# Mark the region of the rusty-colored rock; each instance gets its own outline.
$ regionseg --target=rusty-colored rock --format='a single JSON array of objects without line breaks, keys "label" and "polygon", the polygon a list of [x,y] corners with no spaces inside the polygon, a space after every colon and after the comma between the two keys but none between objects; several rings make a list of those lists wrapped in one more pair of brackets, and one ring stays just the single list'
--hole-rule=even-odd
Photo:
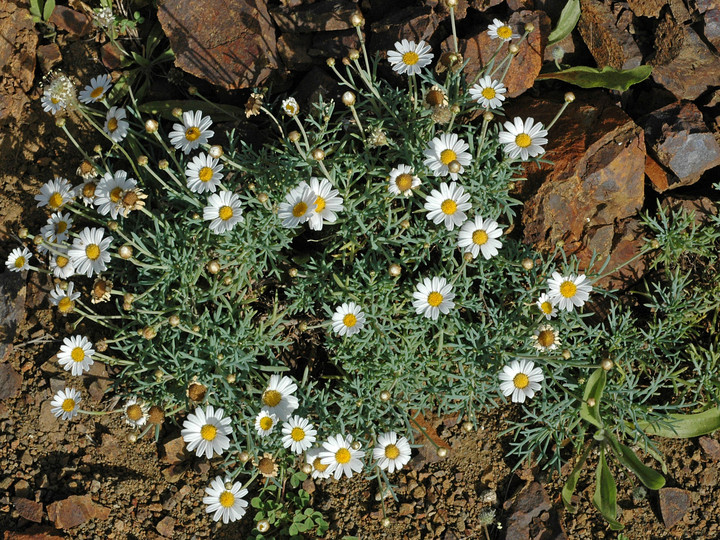
[{"label": "rusty-colored rock", "polygon": [[22,377],[9,363],[2,363],[0,366],[0,400],[10,399],[16,397],[21,387]]},{"label": "rusty-colored rock", "polygon": [[353,28],[349,18],[358,10],[358,5],[350,0],[324,0],[297,7],[278,6],[270,10],[271,17],[282,32],[303,33],[309,33],[344,30]]},{"label": "rusty-colored rock", "polygon": [[630,34],[617,28],[616,19],[608,6],[597,0],[581,0],[581,15],[578,25],[578,29],[584,41],[599,67],[609,66],[618,69],[631,69],[640,65],[642,61],[642,55],[637,45]]},{"label": "rusty-colored rock", "polygon": [[54,522],[55,527],[61,529],[69,529],[82,524],[91,519],[98,519],[103,520],[108,518],[110,514],[110,509],[96,503],[92,501],[90,495],[79,496],[74,495],[63,500],[52,503],[47,507],[47,511],[49,519]]},{"label": "rusty-colored rock", "polygon": [[161,460],[171,465],[179,463],[187,459],[188,455],[185,449],[186,445],[182,437],[178,437],[163,443],[164,455]]},{"label": "rusty-colored rock", "polygon": [[85,376],[85,380],[91,399],[97,402],[101,401],[105,395],[105,393],[112,385],[112,381],[107,370],[106,365],[102,362],[95,362],[86,373]]},{"label": "rusty-colored rock", "polygon": [[167,516],[160,520],[156,526],[157,532],[161,535],[168,538],[172,538],[174,533],[175,519],[169,516]]},{"label": "rusty-colored rock", "polygon": [[48,22],[52,24],[57,28],[65,31],[75,36],[82,37],[88,35],[92,29],[92,20],[86,15],[67,7],[60,5],[56,5],[50,17]]},{"label": "rusty-colored rock", "polygon": [[714,461],[720,461],[720,442],[708,436],[704,436],[699,439],[700,445],[708,458]]},{"label": "rusty-colored rock", "polygon": [[[701,111],[692,103],[677,102],[666,106],[643,117],[640,121],[645,130],[645,136],[648,152],[658,164],[662,166],[667,173],[667,189],[693,184],[698,181],[704,172],[720,164],[720,146],[706,126]],[[662,182],[653,181],[653,186],[662,192]]]},{"label": "rusty-colored rock", "polygon": [[29,101],[25,93],[32,88],[34,78],[36,50],[38,39],[29,11],[14,0],[0,2],[0,64],[2,68],[0,75],[0,121],[11,118],[18,120],[22,117],[26,105]]},{"label": "rusty-colored rock", "polygon": [[394,43],[403,39],[418,42],[422,40],[428,41],[438,27],[439,18],[429,6],[410,7],[393,13],[381,21],[376,22],[371,25],[368,46],[372,54],[376,51],[380,51],[383,55],[389,50],[394,48]]},{"label": "rusty-colored rock", "polygon": [[324,58],[332,57],[335,58],[345,56],[350,48],[360,50],[360,42],[356,31],[354,29],[344,31],[319,33],[312,36],[312,41],[308,53],[311,57]]},{"label": "rusty-colored rock", "polygon": [[662,207],[676,212],[683,211],[688,215],[693,215],[695,224],[699,227],[711,225],[714,221],[713,217],[717,215],[718,209],[712,200],[708,197],[674,196],[668,196],[660,202]]},{"label": "rusty-colored rock", "polygon": [[37,48],[37,56],[42,72],[46,74],[50,72],[54,67],[62,61],[62,55],[58,46],[55,42],[50,44],[42,45]]},{"label": "rusty-colored rock", "polygon": [[249,88],[267,83],[278,65],[275,31],[264,0],[239,0],[229,3],[222,0],[197,0],[191,3],[180,0],[160,0],[158,10],[158,17],[176,55],[175,65],[185,71],[227,89]]},{"label": "rusty-colored rock", "polygon": [[669,529],[682,519],[689,509],[692,502],[691,492],[678,488],[671,487],[667,488],[663,488],[659,490],[659,500],[661,513],[665,526]]},{"label": "rusty-colored rock", "polygon": [[31,500],[26,498],[16,497],[13,502],[16,510],[20,516],[29,521],[39,523],[42,521],[43,513],[43,504]]},{"label": "rusty-colored rock", "polygon": [[708,41],[717,49],[720,48],[720,9],[707,10],[703,15],[703,34]]},{"label": "rusty-colored rock", "polygon": [[106,68],[110,70],[117,70],[122,64],[123,54],[113,43],[109,42],[101,47],[100,53],[101,61]]},{"label": "rusty-colored rock", "polygon": [[[545,534],[560,531],[556,515],[552,519],[548,513],[546,520],[538,519],[541,514],[551,512],[552,506],[549,496],[540,483],[533,481],[522,490],[508,510],[509,516],[506,521],[507,527],[505,538],[509,540],[529,540],[533,538],[545,537]],[[542,535],[537,531],[531,537],[530,530],[531,521],[536,526],[545,527],[548,531]],[[557,540],[566,536],[562,533],[558,536],[552,536]]]},{"label": "rusty-colored rock", "polygon": [[630,10],[637,16],[658,18],[663,7],[667,4],[667,0],[627,0]]},{"label": "rusty-colored rock", "polygon": [[651,182],[656,191],[662,192],[668,189],[671,183],[671,179],[669,174],[653,157],[646,154],[645,173]]}]

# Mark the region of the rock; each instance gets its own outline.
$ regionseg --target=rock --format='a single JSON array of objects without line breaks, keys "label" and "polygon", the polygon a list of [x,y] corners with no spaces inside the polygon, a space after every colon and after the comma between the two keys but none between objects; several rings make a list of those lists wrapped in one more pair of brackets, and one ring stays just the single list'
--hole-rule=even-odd
[{"label": "rock", "polygon": [[704,21],[703,34],[705,37],[716,49],[720,48],[720,9],[707,10],[703,15],[703,23]]},{"label": "rock", "polygon": [[[677,102],[657,110],[640,119],[640,124],[645,128],[645,138],[649,154],[664,171],[658,171],[654,165],[649,167],[648,174],[656,190],[662,191],[692,184],[698,181],[705,171],[720,165],[720,146],[706,126],[701,111],[692,103]],[[668,173],[662,177],[662,172]]]},{"label": "rock", "polygon": [[406,516],[413,514],[415,510],[415,505],[410,503],[402,503],[397,514],[399,517]]},{"label": "rock", "polygon": [[50,44],[42,45],[37,48],[37,56],[42,72],[46,74],[50,72],[56,65],[62,62],[62,55],[58,46],[55,42]]},{"label": "rock", "polygon": [[54,25],[58,29],[63,30],[75,36],[82,37],[88,35],[92,29],[92,20],[87,15],[61,5],[56,5],[50,17],[48,22]]},{"label": "rock", "polygon": [[717,0],[695,0],[695,5],[699,13],[703,14],[707,11],[713,9],[720,9],[720,2]]},{"label": "rock", "polygon": [[578,30],[599,67],[610,66],[616,69],[632,69],[642,64],[642,54],[629,32],[621,31],[616,25],[616,18],[608,6],[597,0],[581,0],[581,15],[578,25]]},{"label": "rock", "polygon": [[700,437],[700,446],[702,446],[703,451],[707,457],[714,461],[720,461],[720,443],[711,437],[704,436],[706,437]]},{"label": "rock", "polygon": [[79,496],[74,494],[66,499],[51,503],[47,508],[48,518],[53,521],[56,528],[63,529],[69,529],[82,524],[91,519],[96,519],[104,520],[108,518],[110,514],[110,509],[96,503],[92,501],[90,495]]},{"label": "rock", "polygon": [[189,455],[186,451],[185,441],[180,436],[164,443],[163,447],[164,449],[164,454],[162,458],[162,461],[171,465],[179,463],[186,460],[189,456]]},{"label": "rock", "polygon": [[[602,92],[577,92],[577,99],[550,130],[544,158],[553,162],[553,166],[526,166],[527,183],[521,186],[520,197],[526,201],[523,213],[524,241],[543,251],[553,251],[558,242],[563,241],[566,253],[576,255],[584,263],[589,263],[593,248],[596,250],[598,269],[609,256],[614,267],[630,259],[642,243],[638,224],[624,220],[633,217],[643,205],[645,150],[642,130]],[[546,101],[516,100],[508,110],[508,119],[516,115],[512,111],[522,111],[523,118],[528,116],[547,124],[560,106]],[[620,275],[610,275],[597,285],[602,286],[619,279]],[[630,276],[641,272],[643,268],[639,266],[630,271]]]},{"label": "rock", "polygon": [[717,86],[717,82],[720,78],[720,62],[691,27],[678,24],[669,13],[656,29],[654,46],[655,54],[648,63],[653,66],[652,78],[658,84],[664,87],[675,95],[677,99],[694,100],[711,87]]},{"label": "rock", "polygon": [[35,525],[25,529],[23,533],[15,532],[5,531],[3,538],[5,540],[62,540],[65,538],[57,534],[57,530],[51,526],[43,526]]},{"label": "rock", "polygon": [[28,10],[21,7],[14,1],[2,2],[0,9],[0,48],[0,66],[3,66],[2,77],[12,78],[21,89],[26,92],[32,88],[34,77],[36,50],[38,39],[33,22]]},{"label": "rock", "polygon": [[360,42],[356,31],[354,29],[345,31],[333,32],[319,33],[312,36],[312,42],[308,52],[311,57],[322,58],[326,58],[331,57],[335,58],[345,56],[350,48],[360,50]]},{"label": "rock", "polygon": [[187,469],[187,465],[184,463],[176,463],[162,470],[163,476],[167,482],[174,483],[178,482],[183,475]]},{"label": "rock", "polygon": [[627,0],[627,3],[631,11],[638,17],[647,17],[658,18],[664,6],[667,5],[667,0]]},{"label": "rock", "polygon": [[110,70],[117,70],[122,64],[123,54],[113,43],[109,42],[101,47],[100,53],[101,61],[106,68]]},{"label": "rock", "polygon": [[661,201],[661,207],[675,211],[684,210],[687,215],[694,214],[694,222],[699,227],[711,225],[713,223],[712,216],[717,215],[718,209],[712,200],[707,197],[692,198],[687,196],[670,196]]},{"label": "rock", "polygon": [[103,362],[96,361],[84,375],[86,379],[85,383],[88,388],[88,392],[92,400],[99,403],[103,398],[107,390],[111,387],[113,381],[108,374],[106,366]]},{"label": "rock", "polygon": [[156,529],[160,535],[168,538],[172,538],[174,531],[175,519],[169,516],[165,516],[156,526]]},{"label": "rock", "polygon": [[502,0],[471,0],[471,6],[477,10],[483,12],[490,8],[502,3]]},{"label": "rock", "polygon": [[683,489],[670,487],[671,488],[661,488],[659,491],[659,501],[661,514],[666,528],[672,528],[676,523],[680,521],[687,512],[692,502],[691,492]]},{"label": "rock", "polygon": [[175,65],[187,72],[230,90],[261,86],[269,81],[278,64],[275,30],[264,0],[238,0],[229,4],[223,0],[199,0],[191,3],[181,0],[161,0],[158,4],[158,17],[176,56]]},{"label": "rock", "polygon": [[102,432],[100,450],[104,459],[113,461],[117,460],[123,451],[119,439],[111,434]]},{"label": "rock", "polygon": [[312,478],[308,477],[303,481],[302,485],[302,489],[311,496],[316,490],[316,486]]},{"label": "rock", "polygon": [[42,522],[43,512],[43,504],[21,497],[16,497],[14,500],[14,506],[19,515],[25,519],[38,523]]},{"label": "rock", "polygon": [[[508,512],[509,516],[506,521],[507,530],[505,540],[530,540],[530,538],[544,537],[546,533],[530,535],[530,526],[532,522],[534,527],[549,528],[554,522],[549,519],[544,522],[537,518],[544,512],[549,512],[552,508],[549,496],[540,483],[533,481],[523,489],[512,504]],[[565,538],[562,534],[553,538]],[[546,532],[551,533],[554,529],[550,529]],[[560,531],[559,524],[555,530]]]},{"label": "rock", "polygon": [[280,6],[269,9],[271,17],[282,32],[293,33],[311,33],[327,31],[347,30],[353,28],[349,18],[358,10],[357,4],[349,0],[324,0],[297,7]]},{"label": "rock", "polygon": [[312,66],[313,60],[308,53],[312,39],[312,36],[305,34],[288,33],[283,35],[278,39],[277,46],[279,56],[286,68],[293,70],[298,70],[305,71]]},{"label": "rock", "polygon": [[31,495],[32,491],[28,482],[23,479],[19,479],[13,487],[15,495],[18,497],[25,498],[29,497]]},{"label": "rock", "polygon": [[395,42],[406,39],[417,43],[421,40],[428,41],[438,27],[439,19],[429,6],[418,6],[416,7],[409,7],[393,13],[380,21],[372,23],[367,46],[371,55],[378,51],[385,57],[387,51],[394,48]]},{"label": "rock", "polygon": [[0,366],[0,400],[12,399],[12,398],[16,397],[21,387],[22,377],[9,363],[2,363]]}]

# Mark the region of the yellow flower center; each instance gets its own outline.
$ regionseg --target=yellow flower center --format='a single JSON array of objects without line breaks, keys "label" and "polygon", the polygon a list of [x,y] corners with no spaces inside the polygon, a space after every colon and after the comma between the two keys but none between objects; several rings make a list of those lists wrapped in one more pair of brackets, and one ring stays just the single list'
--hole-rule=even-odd
[{"label": "yellow flower center", "polygon": [[509,26],[505,25],[506,26],[502,26],[497,29],[497,35],[502,39],[510,39],[512,35],[512,30]]},{"label": "yellow flower center", "polygon": [[527,375],[523,373],[518,373],[513,379],[513,383],[515,387],[519,389],[523,389],[529,385],[529,379]]},{"label": "yellow flower center", "polygon": [[319,196],[317,196],[315,203],[316,205],[315,212],[318,213],[322,212],[325,207],[326,207],[326,203],[325,199]]},{"label": "yellow flower center", "polygon": [[328,468],[329,464],[324,464],[322,463],[320,458],[318,457],[316,458],[315,458],[312,464],[315,470],[320,471],[318,472],[323,472]]},{"label": "yellow flower center", "polygon": [[65,296],[58,303],[58,310],[62,313],[67,313],[73,309],[74,303],[69,297]]},{"label": "yellow flower center", "polygon": [[448,215],[453,215],[457,210],[457,204],[454,200],[450,199],[446,199],[441,205],[442,212]]},{"label": "yellow flower center", "polygon": [[137,404],[133,404],[126,408],[126,414],[129,419],[135,422],[139,421],[142,418],[143,414],[141,406]]},{"label": "yellow flower center", "polygon": [[77,363],[82,362],[85,358],[85,353],[82,347],[75,347],[71,352],[71,357],[73,361]]},{"label": "yellow flower center", "polygon": [[196,140],[200,137],[201,133],[199,129],[196,127],[190,127],[190,128],[186,130],[185,135],[186,140],[192,142]]},{"label": "yellow flower center", "polygon": [[63,401],[61,407],[65,412],[69,412],[73,411],[76,405],[75,401],[70,398],[68,398]]},{"label": "yellow flower center", "polygon": [[412,174],[404,173],[397,176],[395,182],[397,187],[399,191],[403,192],[411,189],[413,181]]},{"label": "yellow flower center", "polygon": [[67,257],[60,255],[59,254],[56,258],[56,263],[59,268],[63,268],[68,264],[69,260]]},{"label": "yellow flower center", "polygon": [[385,448],[384,452],[386,457],[390,459],[394,459],[398,457],[400,453],[400,452],[396,445],[392,444],[388,444]]},{"label": "yellow flower center", "polygon": [[529,147],[532,143],[532,139],[527,133],[521,133],[516,136],[515,141],[516,145],[521,148],[525,148]]},{"label": "yellow flower center", "polygon": [[259,422],[259,424],[262,430],[266,431],[272,428],[273,426],[273,420],[270,416],[266,416],[262,418],[261,418]]},{"label": "yellow flower center", "polygon": [[63,197],[60,193],[56,192],[50,197],[49,198],[48,203],[51,208],[59,208],[63,203]]},{"label": "yellow flower center", "polygon": [[212,441],[216,438],[217,434],[217,429],[214,425],[206,424],[201,427],[200,434],[203,439],[208,441]]},{"label": "yellow flower center", "polygon": [[51,104],[55,104],[59,103],[60,100],[59,99],[55,97],[51,97],[50,100],[53,103]]},{"label": "yellow flower center", "polygon": [[226,205],[222,206],[219,210],[219,217],[224,221],[226,221],[233,217],[233,211],[231,207]]},{"label": "yellow flower center", "polygon": [[542,347],[547,348],[551,346],[555,343],[555,333],[551,330],[543,330],[539,332],[537,337],[537,341]]},{"label": "yellow flower center", "polygon": [[207,182],[211,180],[213,175],[213,169],[209,167],[202,167],[199,172],[198,175],[199,179],[203,182]]},{"label": "yellow flower center", "polygon": [[402,57],[402,62],[407,65],[412,65],[416,64],[419,60],[419,56],[416,52],[412,51],[411,51],[404,53]]},{"label": "yellow flower center", "polygon": [[475,245],[481,246],[485,244],[488,240],[488,236],[485,230],[479,229],[474,231],[472,235],[472,240]]},{"label": "yellow flower center", "polygon": [[118,122],[117,118],[113,117],[108,120],[108,131],[113,132],[118,128]]},{"label": "yellow flower center", "polygon": [[441,162],[445,165],[447,165],[458,158],[457,157],[456,153],[452,150],[450,149],[446,149],[441,152],[440,157]]},{"label": "yellow flower center", "polygon": [[294,206],[292,212],[293,216],[297,218],[302,216],[307,212],[308,206],[305,202],[301,201]]},{"label": "yellow flower center", "polygon": [[269,407],[275,407],[281,402],[282,398],[281,393],[275,390],[266,390],[263,395],[262,399],[263,403]]},{"label": "yellow flower center", "polygon": [[100,249],[98,245],[96,244],[90,244],[85,248],[86,255],[89,259],[94,261],[95,260],[99,258],[100,254]]},{"label": "yellow flower center", "polygon": [[84,197],[88,198],[92,198],[95,196],[96,184],[92,182],[89,182],[83,186],[82,193]]},{"label": "yellow flower center", "polygon": [[102,95],[104,91],[104,87],[103,86],[99,86],[93,90],[90,94],[91,98],[95,99]]},{"label": "yellow flower center", "polygon": [[229,508],[233,506],[235,501],[235,496],[229,491],[223,491],[219,497],[219,501],[220,505],[226,508]]},{"label": "yellow flower center", "polygon": [[438,292],[432,291],[428,296],[428,304],[433,307],[437,307],[438,306],[442,303],[443,299],[443,295]]},{"label": "yellow flower center", "polygon": [[16,268],[21,268],[25,265],[26,261],[26,260],[24,256],[20,256],[18,257],[17,257],[14,264]]},{"label": "yellow flower center", "polygon": [[548,301],[544,301],[540,306],[542,311],[546,314],[551,314],[553,309],[552,303]]},{"label": "yellow flower center", "polygon": [[341,448],[336,452],[335,457],[336,461],[340,464],[344,464],[349,462],[351,458],[351,454],[348,449],[345,448]]},{"label": "yellow flower center", "polygon": [[68,226],[67,222],[63,221],[61,221],[56,224],[56,234],[61,234],[67,230]]},{"label": "yellow flower center", "polygon": [[483,97],[489,100],[495,98],[496,94],[496,92],[494,88],[490,87],[487,87],[483,89],[481,93]]},{"label": "yellow flower center", "polygon": [[357,319],[355,315],[351,313],[347,313],[343,318],[343,324],[347,327],[354,327],[357,323]]},{"label": "yellow flower center", "polygon": [[111,202],[115,203],[119,202],[122,196],[123,189],[120,187],[114,187],[116,188],[112,189],[109,195]]},{"label": "yellow flower center", "polygon": [[569,281],[564,281],[560,286],[559,290],[561,295],[566,298],[571,298],[576,295],[577,290],[577,286],[573,282]]},{"label": "yellow flower center", "polygon": [[277,475],[277,467],[274,459],[270,456],[267,455],[259,460],[257,467],[262,474],[267,477],[273,477]]},{"label": "yellow flower center", "polygon": [[298,427],[294,427],[291,432],[291,436],[292,440],[298,442],[304,440],[306,436],[305,432],[302,428]]}]

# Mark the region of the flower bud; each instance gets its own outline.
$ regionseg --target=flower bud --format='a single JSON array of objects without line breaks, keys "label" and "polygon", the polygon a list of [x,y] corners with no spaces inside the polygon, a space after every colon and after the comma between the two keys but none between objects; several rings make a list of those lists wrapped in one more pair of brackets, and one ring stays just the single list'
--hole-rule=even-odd
[{"label": "flower bud", "polygon": [[161,159],[158,163],[158,167],[160,170],[164,170],[168,168],[169,164],[168,160],[164,159]]},{"label": "flower bud", "polygon": [[150,134],[157,132],[159,125],[157,121],[153,119],[150,119],[145,122],[145,131]]},{"label": "flower bud", "polygon": [[456,115],[460,113],[461,111],[461,109],[459,105],[458,104],[454,104],[450,106],[450,109],[451,113]]},{"label": "flower bud", "polygon": [[301,468],[302,472],[309,475],[310,474],[312,473],[313,467],[312,465],[308,463],[304,463]]},{"label": "flower bud", "polygon": [[406,230],[410,227],[410,223],[409,220],[403,220],[400,224],[400,226],[401,228]]},{"label": "flower bud", "polygon": [[118,254],[122,259],[127,260],[133,257],[133,250],[132,246],[126,244],[121,246],[118,250]]},{"label": "flower bud", "polygon": [[232,284],[233,280],[231,276],[228,275],[223,278],[223,283],[225,286],[229,286]]},{"label": "flower bud", "polygon": [[207,267],[208,271],[212,274],[217,274],[220,270],[220,264],[217,260],[213,260],[208,263]]},{"label": "flower bud", "polygon": [[234,384],[236,381],[236,375],[232,373],[226,376],[226,381],[230,384]]},{"label": "flower bud", "polygon": [[297,277],[298,273],[298,272],[297,268],[290,268],[288,271],[288,275],[293,278]]},{"label": "flower bud", "polygon": [[269,198],[267,194],[265,193],[261,193],[257,195],[257,199],[261,204],[265,204],[268,200]]},{"label": "flower bud", "polygon": [[142,167],[146,166],[148,163],[148,157],[143,155],[142,155],[137,158],[137,164]]},{"label": "flower bud", "polygon": [[321,149],[317,148],[312,151],[312,156],[316,161],[320,161],[324,160],[325,156],[325,152]]},{"label": "flower bud", "polygon": [[62,117],[56,119],[55,123],[57,127],[61,128],[65,127],[66,123],[66,118]]},{"label": "flower bud", "polygon": [[588,407],[593,407],[596,405],[596,401],[595,398],[591,397],[589,398],[588,398],[586,402]]},{"label": "flower bud", "polygon": [[289,140],[294,143],[298,142],[301,136],[299,132],[297,131],[291,131],[288,135]]},{"label": "flower bud", "polygon": [[445,0],[445,2],[448,8],[453,8],[457,7],[457,0]]},{"label": "flower bud", "polygon": [[180,318],[177,314],[173,314],[168,318],[168,322],[170,326],[175,327],[179,326],[180,322]]},{"label": "flower bud", "polygon": [[266,520],[262,520],[257,523],[257,528],[258,532],[263,533],[265,533],[269,531],[270,527],[270,523]]},{"label": "flower bud", "polygon": [[529,33],[533,32],[535,28],[533,23],[529,22],[525,24],[525,31]]},{"label": "flower bud", "polygon": [[657,239],[653,239],[650,244],[652,249],[658,249],[660,248],[660,244],[658,240]]},{"label": "flower bud", "polygon": [[183,111],[181,108],[177,107],[175,108],[173,108],[171,112],[172,116],[178,118],[182,117],[183,113]]},{"label": "flower bud", "polygon": [[350,66],[351,62],[349,58],[346,56],[347,57],[343,57],[342,60],[343,65],[348,66]]},{"label": "flower bud", "polygon": [[464,431],[469,433],[469,432],[473,431],[474,427],[473,423],[469,421],[467,421],[462,424],[462,428]]},{"label": "flower bud", "polygon": [[298,327],[298,331],[303,332],[307,331],[308,327],[307,323],[303,321],[304,322],[299,323]]},{"label": "flower bud", "polygon": [[24,239],[28,237],[29,236],[29,232],[27,228],[28,227],[21,227],[18,231],[18,236],[19,238]]},{"label": "flower bud", "polygon": [[534,267],[534,263],[533,259],[528,258],[524,258],[523,260],[522,258],[521,264],[524,269],[528,271],[532,269]]},{"label": "flower bud", "polygon": [[473,254],[470,252],[465,252],[463,256],[464,261],[469,263],[473,261],[474,259]]},{"label": "flower bud", "polygon": [[200,330],[200,326],[196,324],[197,325],[193,325],[191,329],[192,329],[193,332],[198,333]]},{"label": "flower bud", "polygon": [[126,437],[127,442],[131,444],[133,444],[137,442],[138,438],[136,434],[134,433],[129,433]]},{"label": "flower bud", "polygon": [[197,94],[197,87],[193,86],[189,86],[191,87],[188,87],[188,94],[193,96]]},{"label": "flower bud", "polygon": [[360,55],[359,51],[357,49],[351,48],[348,52],[348,58],[353,61],[355,61],[359,59]]},{"label": "flower bud", "polygon": [[393,277],[397,277],[401,275],[402,269],[400,265],[396,264],[391,264],[388,269],[389,274]]},{"label": "flower bud", "polygon": [[360,450],[362,446],[360,442],[358,441],[353,441],[351,444],[351,448],[354,450]]},{"label": "flower bud", "polygon": [[196,213],[196,212],[192,214],[191,217],[194,220],[199,220],[200,218],[200,217],[199,213]]},{"label": "flower bud", "polygon": [[335,64],[335,58],[331,57],[326,59],[326,62],[329,67],[333,67]]},{"label": "flower bud", "polygon": [[108,221],[107,225],[110,230],[113,231],[117,231],[119,227],[119,223],[117,221],[113,220],[109,221]]},{"label": "flower bud", "polygon": [[95,145],[93,149],[94,153],[99,155],[102,154],[102,146],[98,144],[99,145]]},{"label": "flower bud", "polygon": [[575,96],[573,92],[568,92],[564,94],[564,99],[566,103],[571,103],[575,101]]},{"label": "flower bud", "polygon": [[40,245],[44,242],[43,241],[42,235],[38,234],[33,237],[33,243],[36,245]]},{"label": "flower bud", "polygon": [[164,378],[164,374],[163,370],[159,369],[156,369],[153,374],[156,381],[160,381]]},{"label": "flower bud", "polygon": [[451,173],[455,174],[459,173],[461,169],[461,164],[456,160],[452,160],[448,165],[448,171]]},{"label": "flower bud", "polygon": [[603,370],[608,371],[612,370],[614,366],[614,365],[613,361],[609,358],[604,358],[601,362],[601,366]]},{"label": "flower bud", "polygon": [[386,528],[390,527],[391,523],[391,522],[390,518],[386,517],[384,517],[381,521],[382,526],[385,528]]},{"label": "flower bud", "polygon": [[223,146],[217,145],[212,145],[209,150],[209,154],[212,158],[219,159],[224,155],[224,151],[222,147]]},{"label": "flower bud", "polygon": [[381,401],[386,402],[387,402],[391,399],[391,395],[390,391],[386,390],[382,390],[384,391],[381,391],[380,396]]},{"label": "flower bud", "polygon": [[572,356],[571,352],[569,349],[565,349],[562,351],[562,355],[565,360],[569,360]]},{"label": "flower bud", "polygon": [[448,449],[444,447],[441,447],[437,449],[437,455],[442,458],[446,458],[449,453]]},{"label": "flower bud", "polygon": [[245,451],[242,451],[238,456],[239,461],[242,463],[247,463],[251,458],[251,457],[249,453]]},{"label": "flower bud", "polygon": [[511,54],[515,55],[518,54],[519,50],[519,47],[515,44],[511,44],[508,49],[510,53]]},{"label": "flower bud", "polygon": [[489,122],[493,120],[494,118],[494,114],[490,111],[486,111],[483,113],[483,117],[484,121]]},{"label": "flower bud", "polygon": [[123,296],[123,301],[126,303],[131,304],[134,302],[135,298],[135,296],[131,293],[125,293]]},{"label": "flower bud", "polygon": [[356,100],[356,96],[353,92],[349,91],[346,91],[342,96],[342,102],[347,106],[353,106]]},{"label": "flower bud", "polygon": [[351,23],[353,27],[360,27],[364,25],[365,21],[363,15],[358,10],[351,15],[350,20]]},{"label": "flower bud", "polygon": [[157,334],[156,330],[152,327],[150,326],[146,326],[143,330],[143,337],[148,340],[150,340],[154,338]]}]

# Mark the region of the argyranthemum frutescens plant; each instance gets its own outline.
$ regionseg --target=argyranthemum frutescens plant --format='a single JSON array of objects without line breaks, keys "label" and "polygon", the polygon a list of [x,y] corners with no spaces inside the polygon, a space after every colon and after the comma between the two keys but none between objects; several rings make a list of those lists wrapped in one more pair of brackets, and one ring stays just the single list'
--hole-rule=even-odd
[{"label": "argyranthemum frutescens plant", "polygon": [[[287,476],[294,488],[307,476],[338,479],[365,471],[383,484],[410,459],[414,417],[423,410],[457,414],[475,424],[481,412],[507,398],[522,405],[524,418],[513,426],[513,454],[559,464],[566,439],[580,449],[589,425],[596,426],[602,466],[607,448],[649,485],[658,485],[620,438],[654,449],[645,432],[667,419],[666,413],[707,400],[713,380],[700,379],[690,400],[682,393],[669,405],[662,395],[678,386],[688,332],[669,340],[663,330],[689,325],[686,318],[657,319],[642,327],[630,310],[612,304],[608,318],[598,323],[582,306],[600,293],[573,261],[544,259],[507,235],[518,203],[509,192],[523,161],[541,156],[551,128],[524,117],[498,121],[505,98],[504,76],[511,67],[516,44],[501,56],[505,41],[524,40],[508,25],[495,20],[489,30],[500,45],[492,60],[468,84],[458,52],[444,53],[430,71],[435,55],[426,44],[403,40],[387,53],[390,66],[408,79],[407,88],[397,89],[381,80],[366,53],[350,50],[342,68],[328,62],[346,91],[339,111],[333,101],[321,101],[306,113],[292,96],[282,101],[277,116],[256,92],[246,106],[247,117],[266,114],[281,137],[257,149],[229,132],[225,149],[216,144],[218,125],[200,108],[173,111],[177,120],[165,126],[142,113],[136,102],[108,104],[109,79],[97,78],[75,98],[75,89],[67,78],[51,82],[45,96],[51,114],[71,106],[103,136],[111,148],[83,154],[80,186],[58,177],[44,185],[36,199],[51,215],[35,243],[59,283],[50,298],[60,313],[98,322],[98,337],[72,335],[59,348],[58,361],[74,375],[82,375],[96,359],[119,367],[118,382],[129,397],[121,410],[129,426],[141,436],[160,427],[165,415],[179,416],[188,450],[206,458],[223,456],[227,476],[214,478],[203,500],[215,520],[233,521],[246,514],[248,490],[262,492],[251,501],[260,533],[324,531],[322,517],[290,513],[259,495],[279,489]],[[81,394],[70,387],[53,398],[53,413],[68,420],[80,411]],[[29,269],[32,252],[18,247],[6,263],[12,271]],[[613,520],[605,463],[598,507]],[[114,299],[116,311],[92,307]],[[74,143],[65,117],[57,122]],[[296,507],[308,503],[300,491]]]}]

